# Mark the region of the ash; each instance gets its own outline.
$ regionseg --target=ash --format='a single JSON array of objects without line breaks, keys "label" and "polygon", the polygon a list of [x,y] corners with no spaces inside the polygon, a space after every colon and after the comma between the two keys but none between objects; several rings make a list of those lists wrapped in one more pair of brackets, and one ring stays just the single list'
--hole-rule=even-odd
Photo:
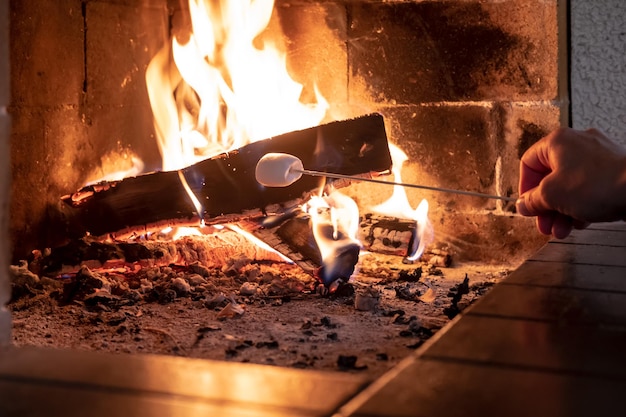
[{"label": "ash", "polygon": [[144,267],[136,270],[114,271],[92,270],[84,266],[70,277],[50,279],[31,273],[26,263],[11,267],[13,297],[9,305],[14,318],[13,339],[16,346],[37,346],[138,354],[147,353],[254,363],[329,371],[356,372],[376,378],[403,359],[508,274],[508,267],[467,264],[444,269],[422,264],[405,265],[399,257],[376,254],[362,255],[358,271],[349,283],[337,285],[332,293],[320,291],[315,280],[299,267],[282,263],[252,261],[246,258],[232,259],[223,267],[208,268],[201,265]]}]

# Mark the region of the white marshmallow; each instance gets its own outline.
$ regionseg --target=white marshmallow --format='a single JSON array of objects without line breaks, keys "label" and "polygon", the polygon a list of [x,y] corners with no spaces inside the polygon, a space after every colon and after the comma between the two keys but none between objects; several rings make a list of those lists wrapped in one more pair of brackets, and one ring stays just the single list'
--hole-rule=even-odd
[{"label": "white marshmallow", "polygon": [[290,185],[300,179],[302,175],[298,170],[303,170],[303,165],[301,160],[293,155],[282,153],[268,153],[261,158],[257,163],[255,172],[256,180],[261,184],[268,187],[285,187]]}]

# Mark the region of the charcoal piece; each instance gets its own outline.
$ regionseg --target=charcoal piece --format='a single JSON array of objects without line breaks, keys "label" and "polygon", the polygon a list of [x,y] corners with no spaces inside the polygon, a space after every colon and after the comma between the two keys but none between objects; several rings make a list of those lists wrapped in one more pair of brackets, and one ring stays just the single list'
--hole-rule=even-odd
[{"label": "charcoal piece", "polygon": [[337,365],[339,369],[344,371],[351,370],[364,370],[368,368],[367,365],[363,365],[357,366],[357,362],[358,358],[354,355],[339,355],[337,361]]},{"label": "charcoal piece", "polygon": [[367,213],[362,218],[359,225],[359,237],[362,242],[365,249],[371,252],[385,254],[401,256],[407,256],[411,246],[416,223],[414,220],[401,219],[375,214]]},{"label": "charcoal piece", "polygon": [[409,271],[405,270],[401,270],[398,275],[398,281],[413,282],[418,282],[422,275],[422,269],[423,268],[419,267]]},{"label": "charcoal piece", "polygon": [[449,307],[444,308],[443,313],[450,319],[454,318],[460,311],[458,304],[462,297],[464,295],[469,293],[469,278],[467,274],[466,274],[463,282],[459,284],[452,288],[448,295],[452,297],[451,304]]}]

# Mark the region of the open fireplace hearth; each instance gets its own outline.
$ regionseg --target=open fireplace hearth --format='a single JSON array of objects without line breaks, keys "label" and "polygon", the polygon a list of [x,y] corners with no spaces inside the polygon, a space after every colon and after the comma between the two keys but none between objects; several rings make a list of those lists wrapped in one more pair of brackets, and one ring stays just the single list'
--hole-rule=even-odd
[{"label": "open fireplace hearth", "polygon": [[[322,370],[344,370],[375,378],[399,363],[506,276],[545,243],[531,221],[515,214],[513,204],[499,200],[345,180],[325,181],[306,175],[286,189],[262,190],[252,175],[257,161],[268,151],[297,155],[308,169],[516,198],[519,157],[527,147],[566,120],[561,22],[563,7],[558,2],[400,1],[303,1],[251,2],[251,10],[236,10],[247,24],[225,20],[235,2],[86,0],[46,2],[11,0],[11,201],[8,239],[12,242],[11,299],[14,344],[121,353],[151,353]],[[275,49],[285,67],[264,73],[266,59],[256,55]],[[229,49],[242,43],[232,33],[248,35],[247,56]],[[347,223],[347,207],[355,206],[359,213]],[[234,94],[259,90],[261,97]],[[201,44],[200,36],[213,38],[214,44]]]},{"label": "open fireplace hearth", "polygon": [[61,279],[40,278],[24,267],[12,266],[13,300],[9,305],[14,319],[14,343],[18,346],[45,346],[117,353],[151,353],[332,371],[355,371],[372,378],[379,376],[417,348],[510,272],[500,266],[468,265],[445,269],[438,255],[428,254],[432,262],[402,264],[395,256],[376,254],[362,256],[359,270],[350,283],[341,285],[331,294],[320,294],[317,281],[298,266],[280,263],[269,253],[252,261],[244,256],[231,254],[223,266],[206,267],[198,262],[187,267],[174,265],[145,267],[135,273],[105,272],[83,266],[71,278]]}]

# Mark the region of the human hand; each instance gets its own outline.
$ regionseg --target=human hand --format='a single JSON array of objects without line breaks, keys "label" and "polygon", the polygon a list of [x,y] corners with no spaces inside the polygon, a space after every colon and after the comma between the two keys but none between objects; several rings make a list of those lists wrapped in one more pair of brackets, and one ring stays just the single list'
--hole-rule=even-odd
[{"label": "human hand", "polygon": [[521,158],[519,191],[520,197],[516,204],[518,212],[525,216],[536,216],[539,232],[561,239],[567,237],[574,228],[584,228],[591,222],[620,220],[626,218],[626,149],[612,141],[596,129],[584,131],[562,128],[553,132],[530,147]]}]

